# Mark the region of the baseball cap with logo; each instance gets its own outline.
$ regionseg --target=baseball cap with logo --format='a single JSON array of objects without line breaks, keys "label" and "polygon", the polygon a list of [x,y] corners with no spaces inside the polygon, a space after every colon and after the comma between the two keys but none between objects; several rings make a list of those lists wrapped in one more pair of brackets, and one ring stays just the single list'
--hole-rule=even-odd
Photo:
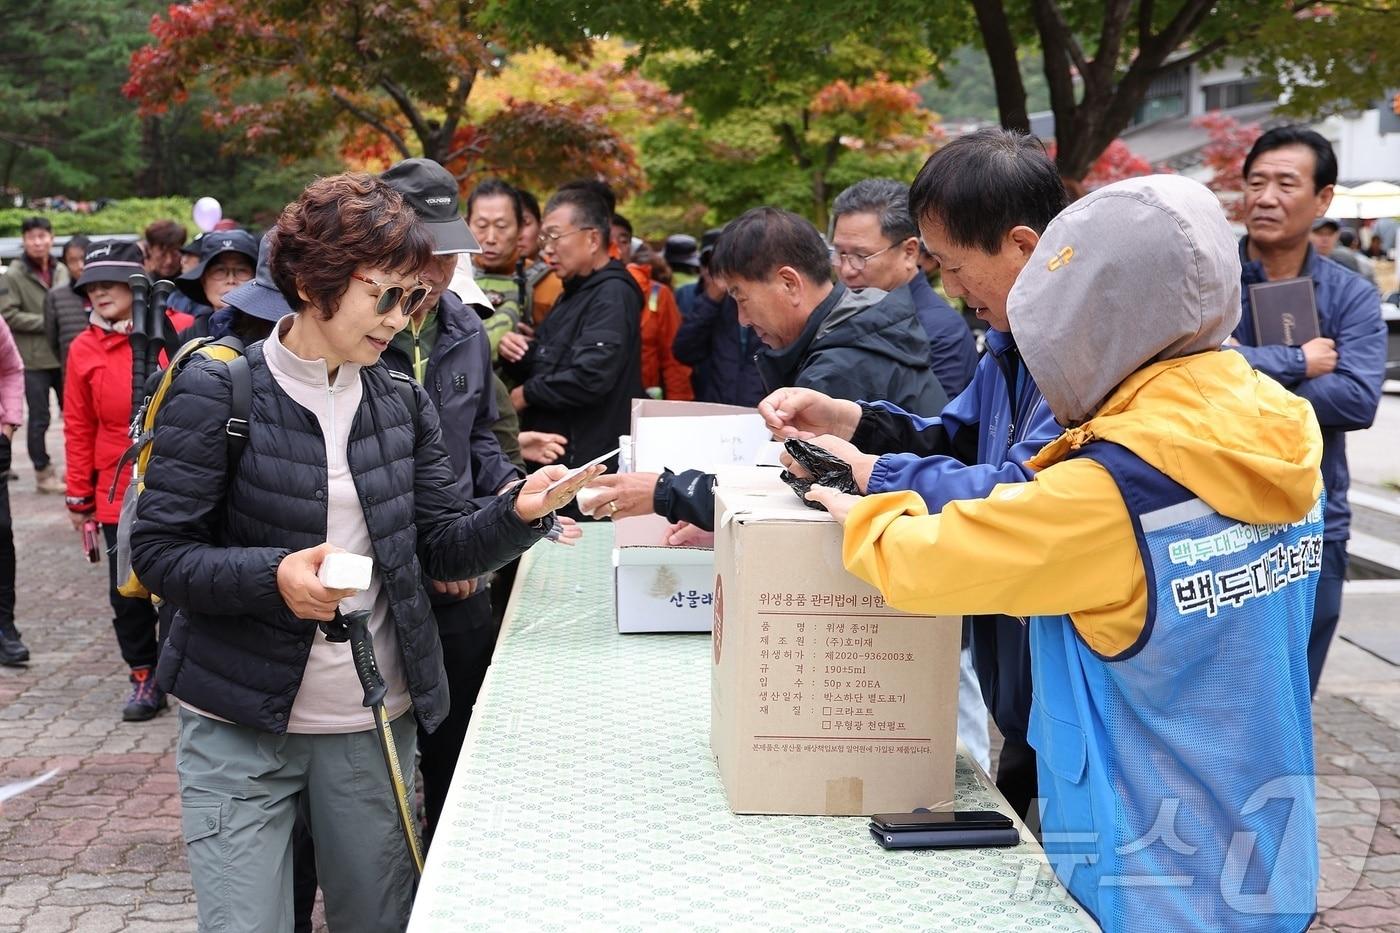
[{"label": "baseball cap with logo", "polygon": [[380,175],[380,179],[398,192],[428,228],[435,244],[434,254],[439,255],[458,253],[481,253],[481,248],[459,211],[459,191],[456,179],[437,162],[424,158],[412,158],[397,163]]},{"label": "baseball cap with logo", "polygon": [[90,243],[85,250],[83,271],[73,286],[74,290],[85,296],[88,285],[100,282],[127,284],[133,274],[144,274],[144,256],[139,246],[133,242],[113,240],[103,240]]},{"label": "baseball cap with logo", "polygon": [[235,229],[230,231],[206,233],[199,238],[199,263],[176,279],[175,283],[179,290],[196,302],[202,304],[208,304],[201,280],[210,262],[225,253],[236,253],[247,258],[252,265],[256,266],[258,259],[258,244],[247,230]]}]

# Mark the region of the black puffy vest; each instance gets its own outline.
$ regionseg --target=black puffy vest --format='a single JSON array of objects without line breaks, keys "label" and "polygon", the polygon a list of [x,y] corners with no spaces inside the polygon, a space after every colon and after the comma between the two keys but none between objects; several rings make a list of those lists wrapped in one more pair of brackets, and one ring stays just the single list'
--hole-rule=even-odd
[{"label": "black puffy vest", "polygon": [[[194,706],[237,723],[273,733],[284,732],[312,644],[315,623],[294,617],[277,591],[276,567],[286,554],[324,542],[327,522],[325,444],[317,419],[282,391],[265,364],[260,343],[248,348],[253,390],[248,443],[229,488],[226,430],[231,390],[226,367],[217,361],[195,360],[180,374],[158,416],[155,446],[132,535],[133,567],[149,588],[179,608],[156,673],[161,688]],[[418,412],[409,412],[386,366],[363,368],[364,392],[348,440],[348,459],[363,508],[415,711],[425,730],[435,729],[449,704],[439,638],[421,578],[466,579],[499,568],[529,547],[541,533],[516,515],[512,496],[501,496],[480,510],[462,499],[442,441],[437,414],[420,387],[413,386]]]}]

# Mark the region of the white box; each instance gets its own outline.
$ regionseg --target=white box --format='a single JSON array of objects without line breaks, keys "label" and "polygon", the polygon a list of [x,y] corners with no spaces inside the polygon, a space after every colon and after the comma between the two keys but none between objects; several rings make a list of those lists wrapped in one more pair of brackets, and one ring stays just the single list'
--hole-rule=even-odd
[{"label": "white box", "polygon": [[[713,618],[713,550],[706,548],[677,548],[664,544],[669,523],[661,516],[650,515],[614,520],[615,547],[613,558],[615,576],[617,628],[622,633],[665,632],[710,632]],[[751,463],[758,452],[757,438],[766,433],[760,417],[751,409],[716,404],[639,399],[633,403],[631,429],[631,456],[622,457],[639,472],[659,472],[661,468],[709,470],[738,462]],[[703,430],[703,420],[714,418],[724,429],[710,432]]]},{"label": "white box", "polygon": [[709,549],[674,547],[661,544],[669,526],[661,516],[643,516],[616,521],[614,558],[617,626],[620,633],[663,632],[710,632],[713,618],[713,551]]},{"label": "white box", "polygon": [[318,573],[318,580],[326,587],[332,589],[351,589],[361,591],[368,589],[372,581],[373,561],[370,557],[347,552],[334,552],[325,556]]}]

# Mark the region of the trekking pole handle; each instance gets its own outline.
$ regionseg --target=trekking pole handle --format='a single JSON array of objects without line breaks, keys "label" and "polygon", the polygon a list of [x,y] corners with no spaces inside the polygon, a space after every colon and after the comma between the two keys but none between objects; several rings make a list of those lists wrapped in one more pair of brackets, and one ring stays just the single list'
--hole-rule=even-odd
[{"label": "trekking pole handle", "polygon": [[348,629],[352,657],[356,673],[364,690],[363,707],[370,708],[382,703],[387,693],[387,684],[378,667],[372,637],[368,624],[371,614],[369,610],[359,610],[342,615]]},{"label": "trekking pole handle", "polygon": [[349,623],[344,615],[337,607],[334,620],[319,622],[319,627],[328,642],[335,643],[343,643],[349,641],[350,637]]}]

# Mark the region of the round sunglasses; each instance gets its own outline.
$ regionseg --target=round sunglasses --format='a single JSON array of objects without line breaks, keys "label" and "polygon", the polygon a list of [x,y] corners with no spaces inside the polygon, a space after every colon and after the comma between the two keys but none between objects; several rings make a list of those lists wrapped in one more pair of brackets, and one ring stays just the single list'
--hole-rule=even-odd
[{"label": "round sunglasses", "polygon": [[390,285],[376,281],[357,272],[352,272],[351,276],[357,280],[380,289],[380,294],[375,306],[376,313],[380,315],[386,314],[402,301],[403,313],[407,316],[412,316],[419,310],[432,290],[429,286],[420,284],[410,289],[397,285]]}]

